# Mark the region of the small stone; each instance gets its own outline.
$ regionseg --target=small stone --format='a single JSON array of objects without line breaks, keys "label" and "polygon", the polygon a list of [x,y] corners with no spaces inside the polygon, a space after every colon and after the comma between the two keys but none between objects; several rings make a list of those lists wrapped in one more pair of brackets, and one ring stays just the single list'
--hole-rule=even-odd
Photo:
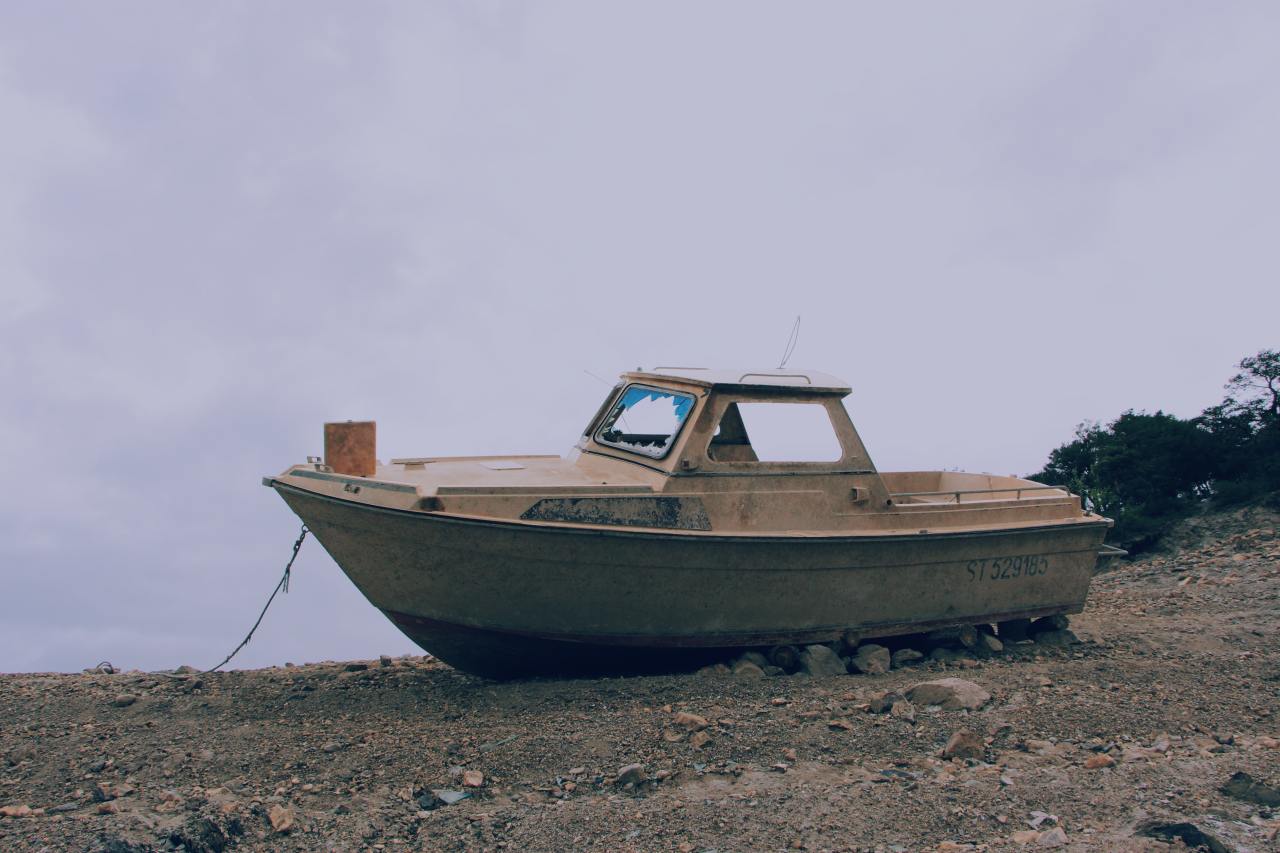
[{"label": "small stone", "polygon": [[343,744],[338,741],[328,741],[322,745],[322,751],[330,754],[338,751],[343,748]]},{"label": "small stone", "polygon": [[980,652],[991,654],[1003,653],[1004,645],[997,637],[981,631],[975,648]]},{"label": "small stone", "polygon": [[1104,754],[1096,754],[1087,759],[1084,764],[1084,768],[1092,770],[1113,767],[1116,763],[1115,759],[1108,755]]},{"label": "small stone", "polygon": [[295,815],[292,809],[275,803],[268,811],[268,818],[273,831],[277,833],[288,833],[293,827],[295,820]]},{"label": "small stone", "polygon": [[786,671],[780,667],[769,665],[762,668],[764,675],[768,677],[775,677],[785,675]]},{"label": "small stone", "polygon": [[673,721],[676,725],[684,728],[689,731],[698,731],[704,729],[709,725],[708,720],[704,717],[684,711],[680,711],[675,714]]},{"label": "small stone", "polygon": [[774,647],[770,652],[768,656],[770,663],[788,672],[795,672],[800,666],[800,656],[798,651],[794,646],[785,645]]},{"label": "small stone", "polygon": [[1062,846],[1068,843],[1068,837],[1065,832],[1061,827],[1054,827],[1039,834],[1036,840],[1037,846],[1045,848],[1054,848]]},{"label": "small stone", "polygon": [[924,654],[917,650],[910,648],[903,648],[892,653],[891,658],[891,664],[892,668],[899,668],[917,663],[924,659]]},{"label": "small stone", "polygon": [[817,677],[843,675],[847,673],[847,669],[843,661],[837,654],[828,647],[823,645],[809,645],[804,648],[800,655],[800,670],[809,675]]},{"label": "small stone", "polygon": [[629,784],[636,784],[644,780],[646,775],[646,771],[644,765],[637,763],[622,766],[618,771],[614,784],[619,786],[623,786]]},{"label": "small stone", "polygon": [[890,713],[892,717],[905,720],[911,723],[915,723],[915,706],[907,700],[903,699],[896,702],[891,706]]},{"label": "small stone", "polygon": [[788,761],[793,763],[797,761],[797,751],[793,748],[787,748],[783,750],[783,757]]},{"label": "small stone", "polygon": [[850,662],[850,666],[856,671],[863,674],[882,674],[889,671],[891,664],[891,654],[886,647],[875,644],[866,644],[860,646]]},{"label": "small stone", "polygon": [[119,813],[119,805],[114,801],[105,802],[99,803],[96,809],[96,813],[106,815]]},{"label": "small stone", "polygon": [[1024,830],[1012,833],[1009,840],[1021,847],[1036,841],[1040,834],[1037,830]]},{"label": "small stone", "polygon": [[22,805],[13,805],[0,807],[0,817],[15,818],[29,817],[32,813],[32,809],[23,803]]},{"label": "small stone", "polygon": [[916,705],[939,705],[945,710],[977,710],[990,701],[991,695],[980,686],[970,681],[953,677],[919,683],[908,689],[906,697]]},{"label": "small stone", "polygon": [[850,731],[854,729],[854,727],[849,721],[842,719],[833,719],[828,721],[827,725],[833,729],[838,729],[846,731]]},{"label": "small stone", "polygon": [[873,695],[868,704],[868,710],[872,713],[880,714],[890,712],[895,703],[905,701],[905,697],[896,690],[887,690]]},{"label": "small stone", "polygon": [[358,672],[368,670],[370,666],[366,663],[356,662],[346,664],[344,668],[346,672]]},{"label": "small stone", "polygon": [[464,787],[475,788],[483,787],[485,779],[484,775],[481,771],[472,769],[473,770],[465,770],[462,774],[462,782]]},{"label": "small stone", "polygon": [[120,694],[113,699],[113,705],[117,707],[127,707],[132,705],[137,701],[138,697],[132,694]]},{"label": "small stone", "polygon": [[438,790],[433,792],[444,805],[452,805],[470,797],[470,793],[465,791],[447,790]]},{"label": "small stone", "polygon": [[711,737],[706,731],[698,730],[689,739],[689,744],[695,748],[701,749],[709,745],[712,741]]},{"label": "small stone", "polygon": [[954,733],[943,748],[942,755],[944,759],[956,758],[982,760],[985,755],[985,744],[979,736],[962,728]]}]

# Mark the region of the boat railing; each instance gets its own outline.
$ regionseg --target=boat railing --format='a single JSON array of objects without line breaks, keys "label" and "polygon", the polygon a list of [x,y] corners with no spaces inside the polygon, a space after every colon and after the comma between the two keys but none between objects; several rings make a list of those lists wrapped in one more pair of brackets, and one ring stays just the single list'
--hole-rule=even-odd
[{"label": "boat railing", "polygon": [[982,489],[966,489],[931,491],[897,492],[891,493],[890,497],[895,500],[900,498],[953,497],[956,504],[963,503],[963,496],[970,495],[990,495],[1000,493],[1015,493],[1015,500],[1021,500],[1024,492],[1049,491],[1061,491],[1069,497],[1073,496],[1070,490],[1065,486],[1039,485],[1019,487],[1002,487]]}]

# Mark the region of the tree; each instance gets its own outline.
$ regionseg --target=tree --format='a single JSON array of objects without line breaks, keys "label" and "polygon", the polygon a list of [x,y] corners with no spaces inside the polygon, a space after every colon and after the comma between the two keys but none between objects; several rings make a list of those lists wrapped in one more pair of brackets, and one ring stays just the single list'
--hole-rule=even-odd
[{"label": "tree", "polygon": [[1252,413],[1258,422],[1257,426],[1280,426],[1280,351],[1266,349],[1243,359],[1237,365],[1240,371],[1230,379],[1224,387],[1231,391],[1223,405]]}]

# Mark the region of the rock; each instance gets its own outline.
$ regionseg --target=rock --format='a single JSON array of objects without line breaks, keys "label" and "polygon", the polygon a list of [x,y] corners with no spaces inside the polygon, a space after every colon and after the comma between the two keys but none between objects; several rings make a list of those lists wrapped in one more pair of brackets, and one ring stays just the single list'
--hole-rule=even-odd
[{"label": "rock", "polygon": [[956,758],[982,760],[985,755],[985,744],[982,738],[970,731],[961,728],[954,733],[943,748],[942,755],[944,759]]},{"label": "rock", "polygon": [[431,811],[445,803],[432,791],[426,790],[416,798],[416,802],[419,808],[425,811]]},{"label": "rock", "polygon": [[1029,632],[1033,637],[1037,634],[1049,631],[1054,631],[1067,630],[1069,626],[1069,621],[1067,616],[1062,614],[1056,614],[1037,619],[1032,622],[1029,627]]},{"label": "rock", "polygon": [[851,661],[850,666],[859,673],[868,674],[882,674],[889,671],[891,664],[891,654],[886,647],[875,644],[866,644],[859,647]]},{"label": "rock", "polygon": [[687,733],[679,729],[667,727],[663,730],[662,735],[664,741],[668,743],[675,743],[683,741]]},{"label": "rock", "polygon": [[917,650],[910,648],[903,648],[892,653],[891,658],[891,668],[898,668],[914,664],[924,659],[924,654]]},{"label": "rock", "polygon": [[1023,641],[1029,638],[1029,630],[1032,624],[1030,619],[1015,619],[998,623],[997,628],[999,638],[1006,643]]},{"label": "rock", "polygon": [[344,744],[338,741],[329,741],[324,743],[321,748],[323,752],[331,754],[340,750],[343,748]]},{"label": "rock", "polygon": [[891,716],[899,719],[903,719],[911,723],[915,723],[915,709],[914,705],[905,699],[896,702],[891,706],[890,713]]},{"label": "rock", "polygon": [[13,805],[0,807],[0,817],[13,818],[29,817],[32,813],[32,809],[28,806],[24,804],[22,805]]},{"label": "rock", "polygon": [[1246,772],[1235,772],[1226,783],[1220,788],[1221,792],[1237,799],[1272,808],[1280,807],[1280,790],[1256,781]]},{"label": "rock", "polygon": [[1061,827],[1055,827],[1038,834],[1036,841],[1036,846],[1046,848],[1053,848],[1062,846],[1068,843],[1068,837],[1065,832]]},{"label": "rock", "polygon": [[906,693],[907,698],[917,705],[939,705],[945,710],[977,710],[990,701],[991,695],[979,685],[967,680],[952,677],[915,684]]},{"label": "rock", "polygon": [[622,766],[618,772],[614,784],[620,786],[628,785],[629,784],[633,785],[643,781],[646,776],[646,771],[644,765],[637,763]]},{"label": "rock", "polygon": [[381,667],[390,667],[394,665],[394,660],[391,656],[385,655],[381,655],[379,658],[379,663]]},{"label": "rock", "polygon": [[775,647],[771,650],[768,656],[770,663],[789,673],[794,672],[800,667],[800,656],[798,651],[794,646],[785,645]]},{"label": "rock", "polygon": [[181,665],[174,670],[175,674],[186,675],[196,674],[200,671],[196,667],[189,665]]},{"label": "rock", "polygon": [[712,742],[711,736],[705,731],[700,730],[694,733],[689,739],[689,743],[692,747],[700,749],[704,748]]},{"label": "rock", "polygon": [[347,672],[358,672],[368,670],[370,666],[366,663],[354,662],[345,665],[344,670]]},{"label": "rock", "polygon": [[780,667],[775,666],[771,664],[763,668],[764,675],[768,677],[773,677],[785,675],[786,671]]},{"label": "rock", "polygon": [[709,725],[708,720],[704,717],[684,711],[680,711],[675,714],[672,722],[688,731],[698,731],[704,729]]},{"label": "rock", "polygon": [[37,755],[37,750],[31,744],[24,744],[15,748],[8,753],[6,757],[6,761],[8,765],[16,765],[24,761],[33,760]]},{"label": "rock", "polygon": [[975,649],[981,653],[994,654],[1003,652],[1005,646],[997,637],[981,631]]},{"label": "rock", "polygon": [[1061,630],[1045,631],[1032,636],[1037,644],[1052,646],[1066,646],[1078,644],[1079,640],[1073,632],[1069,630],[1065,629]]},{"label": "rock", "polygon": [[1106,754],[1096,754],[1087,759],[1084,764],[1084,768],[1092,770],[1113,767],[1116,763],[1115,759]]},{"label": "rock", "polygon": [[295,820],[295,815],[292,809],[275,803],[268,811],[268,818],[273,831],[277,833],[288,833],[293,827]]},{"label": "rock", "polygon": [[1206,849],[1213,853],[1232,853],[1222,841],[1193,824],[1185,822],[1177,823],[1162,823],[1155,820],[1139,825],[1135,830],[1135,834],[1140,837],[1151,838],[1167,842],[1179,840],[1189,849]]},{"label": "rock", "polygon": [[483,773],[478,770],[470,769],[472,770],[465,770],[462,775],[462,782],[464,787],[473,788],[481,788],[484,784],[485,778]]},{"label": "rock", "polygon": [[764,669],[752,661],[744,660],[740,660],[734,664],[731,671],[733,675],[738,677],[753,678],[763,678],[765,675]]},{"label": "rock", "polygon": [[744,661],[752,663],[763,669],[771,664],[768,658],[763,654],[757,651],[747,651],[740,656],[739,661]]},{"label": "rock", "polygon": [[438,790],[433,792],[438,799],[445,805],[452,805],[467,799],[471,796],[470,792],[451,790]]},{"label": "rock", "polygon": [[872,713],[880,714],[889,712],[895,703],[905,701],[905,697],[897,691],[893,690],[887,690],[873,695],[868,704],[868,710]]},{"label": "rock", "polygon": [[847,670],[844,663],[836,653],[826,646],[820,645],[809,645],[804,648],[799,657],[801,671],[815,677],[842,675],[846,674]]},{"label": "rock", "polygon": [[132,694],[120,694],[113,699],[112,704],[117,707],[127,707],[132,705],[137,701],[138,697]]},{"label": "rock", "polygon": [[1011,834],[1009,840],[1021,847],[1036,841],[1041,833],[1036,830],[1023,830]]}]

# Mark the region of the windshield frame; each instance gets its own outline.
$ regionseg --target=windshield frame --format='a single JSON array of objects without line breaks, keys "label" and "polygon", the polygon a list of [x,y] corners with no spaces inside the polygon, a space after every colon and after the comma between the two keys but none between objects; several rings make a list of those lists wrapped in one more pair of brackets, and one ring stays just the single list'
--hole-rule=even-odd
[{"label": "windshield frame", "polygon": [[[602,446],[632,454],[645,459],[658,460],[666,458],[676,446],[684,430],[691,419],[699,399],[695,394],[666,387],[634,382],[624,384],[612,395],[611,404],[603,407],[599,423],[592,433],[593,440]],[[675,430],[670,437],[661,453],[656,454],[644,452],[636,446],[608,440],[603,435],[607,426],[612,425],[614,412],[621,406],[631,388],[637,388],[677,398],[683,398],[689,401],[689,407]]]}]

